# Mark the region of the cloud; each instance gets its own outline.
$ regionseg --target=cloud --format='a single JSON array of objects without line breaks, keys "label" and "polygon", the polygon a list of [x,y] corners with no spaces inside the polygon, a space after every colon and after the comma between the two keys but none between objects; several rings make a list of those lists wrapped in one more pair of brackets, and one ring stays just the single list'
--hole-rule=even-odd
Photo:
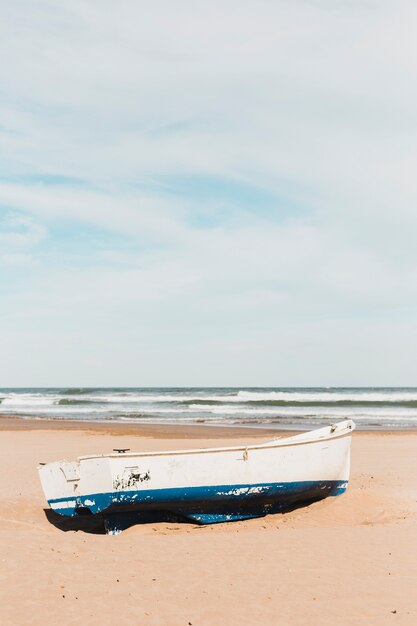
[{"label": "cloud", "polygon": [[[59,382],[72,374],[69,353],[78,332],[83,341],[76,344],[82,356],[93,351],[98,364],[107,361],[103,343],[118,355],[108,372],[130,374],[138,352],[151,365],[144,384],[169,384],[176,371],[175,350],[186,359],[176,384],[225,384],[245,378],[246,384],[315,383],[313,346],[321,354],[321,381],[355,382],[360,339],[371,353],[379,341],[386,349],[387,361],[397,363],[412,351],[397,327],[413,329],[412,316],[416,306],[417,250],[415,242],[417,192],[414,181],[417,142],[416,41],[412,28],[417,10],[412,2],[268,2],[158,2],[145,6],[132,2],[59,2],[20,0],[0,8],[0,54],[11,61],[0,66],[2,101],[0,108],[0,211],[6,216],[0,226],[0,260],[5,268],[2,307],[4,327],[14,340],[39,345],[32,327],[48,344],[51,335],[68,343]],[[407,370],[388,365],[377,368],[381,381],[406,385]],[[334,345],[340,346],[344,364],[335,365]],[[343,325],[355,340],[340,341]],[[74,384],[85,384],[87,364]],[[91,384],[99,384],[104,375],[102,366]],[[28,371],[12,379],[31,382]],[[158,359],[167,363],[158,379]],[[291,363],[291,375],[285,376],[284,362]],[[248,363],[249,353],[258,365],[256,371]],[[376,361],[370,356],[365,360],[371,371]],[[403,338],[396,345],[386,333]],[[301,363],[294,362],[293,345]]]},{"label": "cloud", "polygon": [[21,215],[9,213],[0,221],[0,248],[4,249],[21,249],[30,248],[37,245],[45,239],[47,233],[46,228],[41,224],[34,222],[31,218]]}]

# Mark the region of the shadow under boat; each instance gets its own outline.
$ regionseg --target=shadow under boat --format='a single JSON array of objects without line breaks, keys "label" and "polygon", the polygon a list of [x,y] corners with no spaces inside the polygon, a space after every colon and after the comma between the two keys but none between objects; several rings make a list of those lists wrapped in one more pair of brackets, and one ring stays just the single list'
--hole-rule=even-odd
[{"label": "shadow under boat", "polygon": [[117,534],[129,528],[134,525],[164,522],[196,524],[194,522],[184,517],[162,511],[142,512],[131,512],[99,514],[93,514],[87,510],[84,510],[75,517],[67,517],[56,513],[50,509],[44,509],[45,516],[49,522],[58,529],[64,532],[73,531],[80,531],[89,534]]},{"label": "shadow under boat", "polygon": [[300,501],[279,505],[272,507],[249,511],[243,509],[232,514],[225,511],[221,512],[217,510],[212,512],[206,510],[200,514],[195,512],[180,514],[168,511],[114,511],[110,509],[102,513],[94,514],[84,508],[80,509],[75,517],[69,517],[58,514],[50,509],[44,509],[45,516],[50,523],[63,532],[74,531],[79,531],[89,534],[108,534],[115,535],[135,525],[139,525],[166,522],[164,523],[188,524],[201,526],[216,523],[239,521],[264,517],[269,514],[284,514],[310,505],[325,498],[316,497]]}]

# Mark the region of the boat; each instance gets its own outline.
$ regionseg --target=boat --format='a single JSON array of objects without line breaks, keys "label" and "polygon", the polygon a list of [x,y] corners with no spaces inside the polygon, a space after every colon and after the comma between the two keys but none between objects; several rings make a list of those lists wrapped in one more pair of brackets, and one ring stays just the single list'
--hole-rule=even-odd
[{"label": "boat", "polygon": [[112,453],[79,457],[75,462],[60,461],[39,465],[38,469],[44,493],[50,508],[58,514],[75,518],[87,515],[101,516],[107,534],[115,534],[135,523],[156,519],[186,519],[199,524],[207,524],[260,517],[270,513],[284,512],[330,496],[341,495],[346,489],[349,481],[351,436],[356,424],[350,419],[326,427],[292,436],[275,438],[267,442],[253,445],[154,452],[132,452],[128,449],[115,449]]}]

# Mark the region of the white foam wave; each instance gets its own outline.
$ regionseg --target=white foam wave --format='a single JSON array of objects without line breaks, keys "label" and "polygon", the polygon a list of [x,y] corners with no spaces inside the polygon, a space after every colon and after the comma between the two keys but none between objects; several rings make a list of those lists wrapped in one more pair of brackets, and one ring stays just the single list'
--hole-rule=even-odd
[{"label": "white foam wave", "polygon": [[158,394],[152,394],[136,392],[126,393],[93,394],[72,395],[68,398],[79,400],[92,400],[105,403],[117,404],[142,403],[186,403],[194,400],[200,402],[243,403],[276,401],[287,402],[322,402],[322,403],[347,401],[358,402],[396,402],[417,401],[417,390],[413,391],[394,390],[362,391],[358,390],[350,391],[295,391],[252,391],[240,390],[232,393],[228,390],[223,393],[197,392],[191,390],[181,394],[164,393]]},{"label": "white foam wave", "polygon": [[[237,392],[236,401],[270,401],[303,402],[321,402],[325,403],[330,402],[346,401],[365,402],[400,402],[417,400],[417,390],[407,392],[400,390],[397,391],[393,390],[386,391],[382,390],[376,391],[351,391],[347,392],[331,391],[322,392],[312,390],[300,392],[293,391],[279,392],[275,391],[267,392],[241,391]],[[229,397],[226,401],[230,401]]]},{"label": "white foam wave", "polygon": [[26,407],[13,406],[11,410],[8,409],[7,413],[11,415],[29,415],[31,414],[36,415],[55,416],[64,415],[83,414],[87,415],[91,414],[93,415],[98,414],[113,413],[113,411],[105,410],[99,408],[95,409],[76,407],[53,407],[47,406],[43,407],[35,406]]},{"label": "white foam wave", "polygon": [[277,401],[290,403],[295,402],[319,402],[323,404],[346,401],[357,402],[393,402],[417,401],[417,390],[370,390],[324,391],[320,390],[292,391],[257,391],[241,390],[234,392],[228,390],[223,393],[204,392],[200,390],[196,391],[191,389],[178,393],[162,393],[152,394],[138,391],[99,393],[95,392],[80,394],[25,393],[10,393],[3,397],[2,406],[33,405],[51,405],[63,399],[84,402],[96,402],[105,405],[144,405],[177,403],[184,403],[196,401],[200,403],[209,402],[216,402],[224,404],[250,404],[254,402],[270,402]]},{"label": "white foam wave", "polygon": [[13,393],[3,398],[1,405],[4,406],[14,406],[18,407],[21,406],[25,407],[32,406],[49,406],[54,404],[58,400],[60,396],[54,396],[43,394],[23,394]]},{"label": "white foam wave", "polygon": [[[65,419],[102,420],[148,421],[165,423],[200,422],[236,424],[249,423],[319,424],[350,417],[362,424],[405,425],[417,425],[417,408],[405,407],[400,402],[417,400],[417,390],[385,390],[381,389],[355,390],[274,390],[201,390],[185,389],[176,391],[168,390],[166,394],[163,390],[148,391],[134,390],[130,392],[111,390],[99,390],[81,394],[66,394],[57,390],[39,391],[35,390],[15,391],[2,390],[0,410],[8,414],[37,418],[52,417]],[[276,406],[266,404],[274,401],[293,402],[317,402],[318,406],[305,406],[294,404]],[[364,402],[361,406],[332,406],[328,403],[346,400]],[[398,402],[398,405],[367,406],[365,402]],[[73,400],[75,404],[58,404],[62,399]],[[260,401],[265,404],[254,404]]]},{"label": "white foam wave", "polygon": [[[206,413],[225,415],[272,415],[304,417],[316,415],[320,416],[333,415],[338,417],[353,417],[362,415],[374,418],[378,417],[385,418],[383,417],[398,416],[411,417],[417,421],[417,409],[413,409],[390,407],[385,407],[364,409],[363,407],[336,407],[332,406],[328,407],[323,406],[315,407],[292,406],[276,407],[258,407],[223,405],[219,406],[207,405],[189,405],[188,409],[195,412],[200,411]],[[156,407],[154,412],[161,412]],[[171,412],[170,408],[165,411]],[[151,412],[148,408],[147,412]]]}]

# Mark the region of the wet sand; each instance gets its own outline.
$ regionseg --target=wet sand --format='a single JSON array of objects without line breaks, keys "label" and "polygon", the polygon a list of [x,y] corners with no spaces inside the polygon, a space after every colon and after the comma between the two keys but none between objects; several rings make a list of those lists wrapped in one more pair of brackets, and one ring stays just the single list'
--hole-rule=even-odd
[{"label": "wet sand", "polygon": [[135,526],[116,537],[70,530],[65,532],[48,521],[36,469],[37,463],[108,451],[115,447],[148,450],[196,447],[267,440],[269,431],[231,428],[65,423],[55,421],[32,421],[3,417],[0,421],[0,624],[65,624],[128,624],[146,626],[283,624],[354,625],[417,624],[417,432],[354,432],[352,447],[352,476],[347,493],[284,515],[272,515],[256,520],[202,527],[189,524],[160,523]]}]

